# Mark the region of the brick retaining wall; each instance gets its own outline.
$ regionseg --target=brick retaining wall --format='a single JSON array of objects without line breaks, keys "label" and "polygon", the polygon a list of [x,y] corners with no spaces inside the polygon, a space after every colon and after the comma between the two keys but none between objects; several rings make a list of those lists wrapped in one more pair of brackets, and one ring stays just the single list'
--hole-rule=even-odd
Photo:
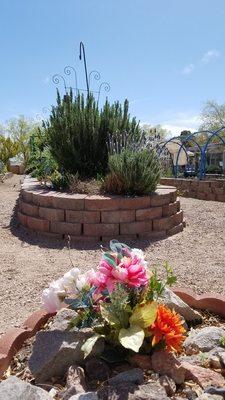
[{"label": "brick retaining wall", "polygon": [[220,179],[216,180],[197,180],[193,179],[167,178],[161,178],[160,184],[165,185],[170,185],[174,186],[178,189],[180,194],[185,197],[190,197],[199,199],[204,200],[209,200],[216,201],[225,202],[225,180]]},{"label": "brick retaining wall", "polygon": [[60,239],[70,235],[72,241],[79,242],[90,241],[94,242],[103,241],[108,241],[113,238],[123,241],[139,238],[158,238],[175,234],[183,230],[184,223],[183,218],[183,213],[180,209],[180,202],[177,198],[177,192],[176,188],[159,186],[154,194],[150,196],[138,197],[86,195],[84,194],[69,194],[41,188],[38,182],[34,178],[26,177],[23,183],[19,208],[18,217],[21,224],[25,227],[35,232],[43,235]]}]

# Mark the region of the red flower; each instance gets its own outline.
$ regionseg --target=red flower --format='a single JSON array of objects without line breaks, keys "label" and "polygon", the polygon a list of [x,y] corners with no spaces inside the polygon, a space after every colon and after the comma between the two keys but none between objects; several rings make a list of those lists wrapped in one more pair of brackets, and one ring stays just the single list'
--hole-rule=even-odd
[{"label": "red flower", "polygon": [[183,321],[181,321],[180,316],[175,311],[171,311],[169,308],[164,305],[159,305],[157,311],[157,316],[155,321],[149,328],[150,332],[153,334],[152,345],[153,346],[157,344],[162,341],[165,343],[167,351],[171,351],[180,352],[182,349],[182,345],[185,339],[184,333],[186,332],[183,326]]}]

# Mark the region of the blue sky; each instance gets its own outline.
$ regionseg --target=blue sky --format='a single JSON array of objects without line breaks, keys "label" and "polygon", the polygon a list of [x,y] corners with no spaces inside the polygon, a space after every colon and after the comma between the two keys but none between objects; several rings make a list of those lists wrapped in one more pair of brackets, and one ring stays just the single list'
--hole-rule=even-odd
[{"label": "blue sky", "polygon": [[99,70],[103,81],[108,81],[111,86],[109,100],[129,98],[131,113],[143,122],[154,124],[159,123],[175,133],[184,128],[196,128],[199,122],[198,117],[205,101],[210,98],[225,103],[225,0],[156,0],[15,0],[0,0],[0,48],[1,52],[0,75],[0,123],[21,113],[31,118],[42,112],[42,107],[48,107],[55,102],[55,87],[51,80],[52,75],[63,72],[64,65],[71,65],[76,68],[80,87],[85,87],[83,65],[79,60],[79,41],[83,41],[85,45],[87,61],[89,71],[95,69]]}]

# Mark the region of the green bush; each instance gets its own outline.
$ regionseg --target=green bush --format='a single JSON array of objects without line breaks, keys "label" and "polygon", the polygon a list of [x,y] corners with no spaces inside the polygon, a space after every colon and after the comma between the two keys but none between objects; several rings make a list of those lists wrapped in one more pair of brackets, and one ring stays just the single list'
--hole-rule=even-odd
[{"label": "green bush", "polygon": [[59,167],[59,170],[67,173],[74,174],[78,173],[80,178],[90,178],[95,177],[99,174],[105,174],[108,166],[108,157],[107,140],[110,134],[126,130],[129,134],[138,135],[139,131],[139,126],[135,119],[130,120],[128,109],[128,103],[127,99],[122,107],[118,101],[112,105],[106,100],[104,107],[100,110],[93,96],[89,95],[86,100],[82,94],[74,97],[72,91],[69,92],[62,99],[57,92],[57,105],[52,108],[52,112],[49,120],[44,125],[49,148],[52,155]]},{"label": "green bush", "polygon": [[206,173],[211,174],[222,174],[222,168],[220,166],[216,165],[212,165],[214,164],[207,166],[206,169]]},{"label": "green bush", "polygon": [[110,193],[132,195],[145,195],[155,191],[158,182],[160,178],[160,166],[158,158],[155,151],[146,149],[138,151],[134,151],[127,149],[122,152],[123,153],[111,155],[109,158],[109,174],[107,175],[103,184],[103,189]]}]

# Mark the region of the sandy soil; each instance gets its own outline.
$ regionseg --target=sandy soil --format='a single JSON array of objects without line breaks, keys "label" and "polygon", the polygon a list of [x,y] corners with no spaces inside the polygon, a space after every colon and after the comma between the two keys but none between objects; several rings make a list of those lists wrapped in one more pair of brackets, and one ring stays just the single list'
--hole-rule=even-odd
[{"label": "sandy soil", "polygon": [[[0,336],[8,327],[18,327],[30,313],[40,307],[40,296],[43,288],[47,286],[50,281],[59,277],[70,268],[69,254],[65,243],[56,243],[30,236],[23,229],[19,227],[15,215],[15,211],[20,189],[20,177],[16,176],[0,184],[0,309]],[[169,238],[152,243],[145,241],[130,244],[145,249],[147,259],[151,266],[158,266],[161,273],[163,260],[168,260],[178,278],[177,286],[190,288],[199,293],[210,292],[225,293],[225,203],[181,198],[181,204],[185,214],[187,225],[183,232]],[[98,245],[86,248],[78,247],[71,249],[71,254],[74,264],[84,271],[97,265],[100,254]]]}]

